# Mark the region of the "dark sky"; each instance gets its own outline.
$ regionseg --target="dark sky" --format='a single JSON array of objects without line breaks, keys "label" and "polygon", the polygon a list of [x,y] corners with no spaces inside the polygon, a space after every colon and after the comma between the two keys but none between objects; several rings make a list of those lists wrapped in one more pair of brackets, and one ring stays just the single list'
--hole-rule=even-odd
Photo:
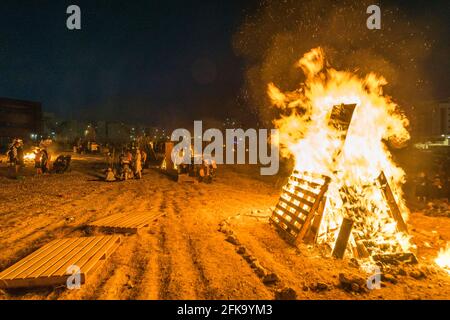
[{"label": "dark sky", "polygon": [[[103,118],[121,118],[132,121],[158,121],[188,113],[193,117],[206,117],[209,113],[220,116],[228,114],[225,108],[233,105],[241,85],[242,65],[232,50],[231,38],[248,6],[239,1],[117,1],[110,0],[66,1],[9,1],[1,0],[0,8],[0,96],[42,101],[45,110],[65,116]],[[70,31],[66,29],[66,7],[71,4],[79,5],[82,12],[82,31]]]},{"label": "dark sky", "polygon": [[[54,112],[63,117],[120,120],[147,123],[168,122],[172,119],[183,117],[189,119],[218,118],[239,113],[236,107],[243,86],[244,72],[246,61],[234,53],[232,39],[246,16],[250,15],[260,6],[258,1],[207,0],[201,1],[123,1],[105,0],[37,1],[1,0],[0,5],[0,96],[41,101],[45,111]],[[71,4],[80,5],[82,13],[82,31],[70,31],[66,29],[66,7]],[[444,0],[441,5],[434,5],[427,15],[442,20],[448,40],[448,6]],[[434,79],[441,95],[448,94],[448,70],[441,68]],[[396,1],[412,16],[421,14],[424,10],[422,4],[409,1]],[[448,42],[438,54],[448,68]]]}]

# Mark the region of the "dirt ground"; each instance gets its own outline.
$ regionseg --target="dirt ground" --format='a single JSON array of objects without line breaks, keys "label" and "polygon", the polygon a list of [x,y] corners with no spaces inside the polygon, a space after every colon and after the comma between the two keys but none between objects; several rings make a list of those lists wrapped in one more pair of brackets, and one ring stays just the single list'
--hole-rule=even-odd
[{"label": "dirt ground", "polygon": [[[413,212],[408,223],[415,243],[420,264],[412,269],[391,269],[389,277],[383,278],[382,288],[365,292],[345,291],[339,284],[339,276],[368,278],[350,259],[338,260],[323,256],[323,249],[304,245],[297,248],[285,243],[268,222],[270,208],[276,204],[284,178],[261,179],[250,170],[234,167],[221,167],[213,184],[179,184],[154,169],[146,169],[142,180],[108,183],[101,180],[104,164],[101,157],[75,156],[70,174],[33,177],[31,166],[27,171],[25,179],[19,181],[7,178],[5,164],[0,164],[0,270],[4,269],[50,241],[65,237],[93,235],[85,226],[88,222],[119,212],[146,212],[163,214],[137,235],[126,235],[123,243],[101,268],[97,270],[79,290],[56,288],[26,290],[0,291],[0,299],[274,299],[280,288],[289,287],[295,291],[298,299],[450,299],[450,276],[432,263],[440,247],[450,240],[450,223],[447,217],[429,217],[420,212]],[[265,271],[276,274],[277,282],[265,284],[251,261],[247,262],[243,249],[252,256]]]}]

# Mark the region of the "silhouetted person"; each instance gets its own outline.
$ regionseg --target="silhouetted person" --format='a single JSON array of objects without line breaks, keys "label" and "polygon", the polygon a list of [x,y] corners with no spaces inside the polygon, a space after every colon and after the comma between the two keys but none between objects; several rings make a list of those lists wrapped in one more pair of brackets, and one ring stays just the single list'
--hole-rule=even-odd
[{"label": "silhouetted person", "polygon": [[49,155],[46,149],[42,149],[41,162],[41,167],[42,173],[48,173],[49,171]]},{"label": "silhouetted person", "polygon": [[36,173],[37,175],[41,175],[43,173],[41,165],[42,151],[42,150],[38,148],[35,152],[35,160],[34,158]]},{"label": "silhouetted person", "polygon": [[428,178],[425,172],[420,172],[417,178],[416,183],[416,197],[417,197],[419,201],[423,201],[425,202],[429,196],[429,183]]}]

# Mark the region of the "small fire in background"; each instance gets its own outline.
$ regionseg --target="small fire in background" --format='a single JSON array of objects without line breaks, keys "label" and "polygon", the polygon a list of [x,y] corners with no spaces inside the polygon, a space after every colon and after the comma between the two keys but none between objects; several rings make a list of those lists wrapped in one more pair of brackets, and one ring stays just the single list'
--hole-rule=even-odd
[{"label": "small fire in background", "polygon": [[34,161],[39,150],[40,149],[47,149],[51,147],[53,143],[54,142],[50,139],[45,139],[47,140],[44,140],[39,143],[39,147],[34,147],[32,151],[24,154],[24,160],[27,161]]},{"label": "small fire in background", "polygon": [[35,150],[32,152],[26,153],[24,156],[24,160],[33,161],[34,161],[36,156],[35,151]]},{"label": "small fire in background", "polygon": [[443,269],[450,275],[450,243],[447,243],[446,248],[440,250],[436,259],[435,258],[435,263],[440,267]]}]

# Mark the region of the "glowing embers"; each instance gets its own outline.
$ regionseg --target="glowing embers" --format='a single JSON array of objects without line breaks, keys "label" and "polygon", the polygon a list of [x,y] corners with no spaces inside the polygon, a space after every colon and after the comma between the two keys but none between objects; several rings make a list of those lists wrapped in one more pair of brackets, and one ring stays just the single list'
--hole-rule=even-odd
[{"label": "glowing embers", "polygon": [[319,206],[327,189],[330,180],[327,176],[304,173],[294,171],[288,182],[284,187],[278,203],[271,217],[271,222],[280,229],[290,242],[301,241],[309,230],[317,232],[317,228],[310,228],[312,221],[320,218],[320,211],[323,211],[323,206]]}]

